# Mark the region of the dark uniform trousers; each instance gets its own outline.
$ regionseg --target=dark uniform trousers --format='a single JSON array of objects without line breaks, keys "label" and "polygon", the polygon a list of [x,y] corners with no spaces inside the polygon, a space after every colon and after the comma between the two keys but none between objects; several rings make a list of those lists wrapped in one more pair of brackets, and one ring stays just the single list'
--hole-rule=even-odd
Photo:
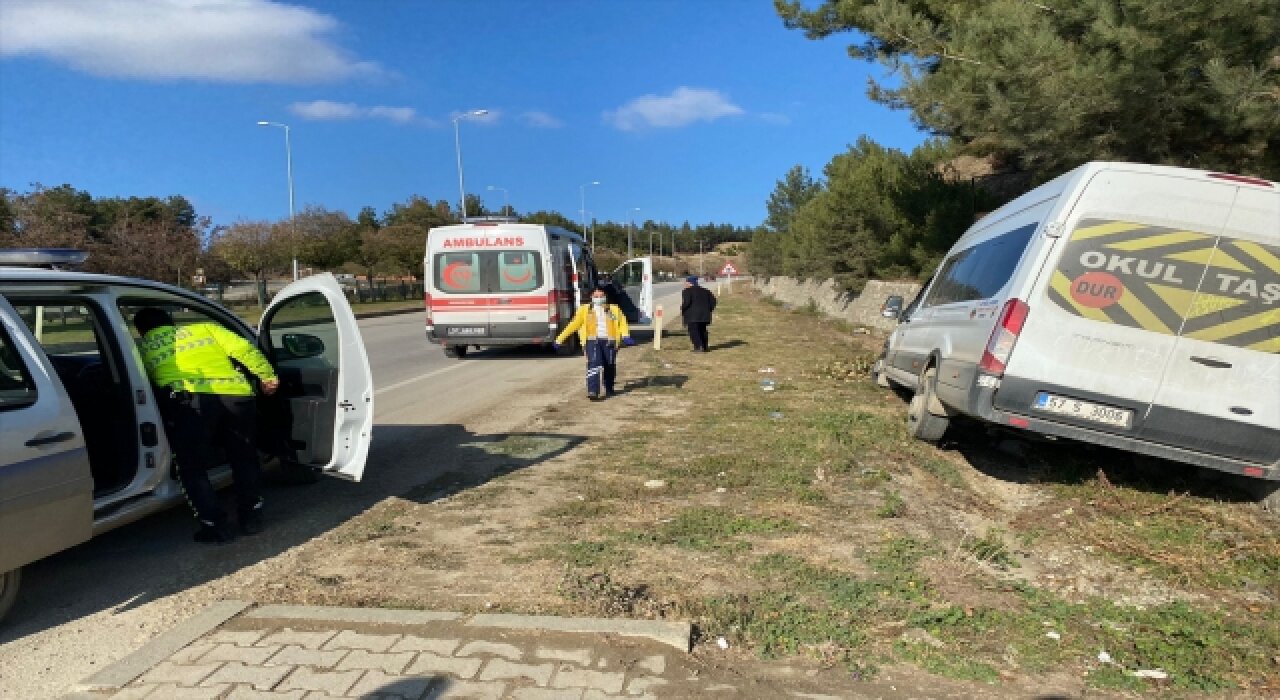
[{"label": "dark uniform trousers", "polygon": [[606,393],[610,394],[614,392],[617,367],[617,346],[612,340],[592,338],[587,340],[584,349],[587,365],[586,377],[587,393],[597,395],[601,393],[601,383]]},{"label": "dark uniform trousers", "polygon": [[703,322],[689,322],[687,325],[688,334],[694,350],[708,350],[709,336],[709,323]]},{"label": "dark uniform trousers", "polygon": [[210,526],[227,525],[227,517],[220,505],[208,474],[208,469],[216,465],[216,447],[221,446],[232,471],[238,509],[242,514],[261,507],[261,466],[255,442],[257,412],[255,397],[176,392],[166,395],[162,392],[161,408],[171,445],[175,453],[178,475],[189,502],[199,520]]}]

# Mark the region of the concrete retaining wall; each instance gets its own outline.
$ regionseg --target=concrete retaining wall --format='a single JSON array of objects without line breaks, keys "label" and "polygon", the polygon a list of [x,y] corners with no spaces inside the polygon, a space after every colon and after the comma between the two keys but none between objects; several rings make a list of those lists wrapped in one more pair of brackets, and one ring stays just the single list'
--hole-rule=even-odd
[{"label": "concrete retaining wall", "polygon": [[909,302],[920,289],[920,284],[915,282],[903,282],[869,281],[860,295],[852,295],[837,290],[832,280],[820,282],[803,281],[787,277],[762,278],[758,277],[753,282],[754,286],[767,296],[793,306],[807,306],[812,302],[818,310],[827,315],[857,324],[889,330],[896,326],[896,320],[880,317],[880,308],[886,298],[894,294],[902,295],[905,303]]}]

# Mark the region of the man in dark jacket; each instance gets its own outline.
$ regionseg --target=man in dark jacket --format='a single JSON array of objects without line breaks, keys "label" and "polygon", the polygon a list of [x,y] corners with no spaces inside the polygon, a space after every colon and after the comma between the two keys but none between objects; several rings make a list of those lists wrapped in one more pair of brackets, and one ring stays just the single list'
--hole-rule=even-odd
[{"label": "man in dark jacket", "polygon": [[686,280],[682,295],[681,313],[683,323],[687,326],[693,352],[708,352],[708,327],[712,321],[712,315],[717,301],[715,295],[705,288],[698,285],[698,276],[689,276]]}]

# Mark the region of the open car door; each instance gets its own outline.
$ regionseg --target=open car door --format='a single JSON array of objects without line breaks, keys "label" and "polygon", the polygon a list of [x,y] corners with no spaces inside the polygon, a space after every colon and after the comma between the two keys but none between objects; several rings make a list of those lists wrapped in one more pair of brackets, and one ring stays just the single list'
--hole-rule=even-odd
[{"label": "open car door", "polygon": [[287,432],[287,445],[293,460],[337,477],[358,481],[362,476],[372,435],[374,388],[366,351],[353,313],[335,277],[326,273],[297,280],[281,290],[266,309],[259,327],[259,345],[275,367],[280,378],[279,405],[285,412],[275,429]]},{"label": "open car door", "polygon": [[0,618],[16,596],[17,577],[11,572],[31,562],[88,540],[93,532],[93,482],[83,432],[73,406],[55,370],[12,306],[0,295],[0,483]]},{"label": "open car door", "polygon": [[613,272],[611,278],[617,292],[620,292],[619,304],[630,323],[647,324],[651,323],[653,308],[653,290],[652,259],[648,257],[627,260]]}]

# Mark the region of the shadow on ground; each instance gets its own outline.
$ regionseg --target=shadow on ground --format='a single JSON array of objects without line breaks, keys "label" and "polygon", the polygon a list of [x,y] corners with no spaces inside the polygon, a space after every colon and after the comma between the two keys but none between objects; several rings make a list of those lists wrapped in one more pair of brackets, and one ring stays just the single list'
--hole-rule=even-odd
[{"label": "shadow on ground", "polygon": [[582,436],[539,433],[475,434],[458,425],[377,425],[364,480],[358,484],[325,477],[310,485],[266,484],[266,532],[218,546],[193,543],[194,520],[185,508],[176,508],[143,519],[26,567],[18,603],[0,629],[0,644],[17,640],[65,622],[105,610],[127,610],[217,579],[274,556],[335,529],[390,496],[426,504],[479,485],[495,477],[542,463],[570,450],[585,440]]}]

